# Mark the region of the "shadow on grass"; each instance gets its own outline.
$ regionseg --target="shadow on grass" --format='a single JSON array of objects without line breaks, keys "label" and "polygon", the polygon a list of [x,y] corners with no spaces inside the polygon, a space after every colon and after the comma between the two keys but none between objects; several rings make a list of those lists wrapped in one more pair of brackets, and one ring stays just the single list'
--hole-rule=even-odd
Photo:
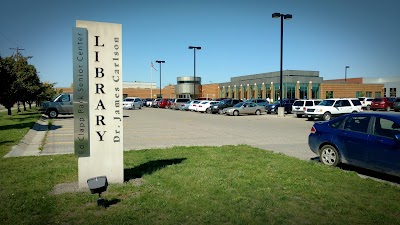
[{"label": "shadow on grass", "polygon": [[124,181],[126,182],[132,179],[141,178],[143,175],[150,174],[154,173],[156,171],[166,167],[170,165],[182,163],[187,158],[173,158],[175,159],[156,160],[147,162],[138,166],[131,168],[124,169]]},{"label": "shadow on grass", "polygon": [[14,141],[0,141],[0,145],[9,144],[10,143],[14,143]]},{"label": "shadow on grass", "polygon": [[33,112],[25,111],[27,112],[22,112],[16,114],[18,115],[37,115],[40,113],[38,112]]},{"label": "shadow on grass", "polygon": [[385,181],[398,185],[400,185],[400,177],[379,172],[371,170],[358,167],[350,165],[344,164],[340,164],[338,167],[346,171],[350,171],[355,172],[360,175],[365,176],[372,179]]},{"label": "shadow on grass", "polygon": [[106,200],[105,198],[103,205],[104,203],[104,207],[107,208],[111,206],[112,205],[114,205],[120,202],[122,200],[114,198],[110,200]]},{"label": "shadow on grass", "polygon": [[8,125],[0,126],[0,130],[4,130],[17,129],[21,129],[29,127],[30,129],[33,125],[34,127],[35,122],[27,122],[25,123],[21,123]]},{"label": "shadow on grass", "polygon": [[[351,165],[341,163],[337,167],[345,171],[349,171],[354,172],[361,176],[380,181],[388,182],[393,184],[396,185],[400,185],[400,175],[399,177],[392,175],[379,172]],[[318,156],[317,157],[311,158],[310,157],[310,161],[318,162],[319,164],[320,160]]]}]

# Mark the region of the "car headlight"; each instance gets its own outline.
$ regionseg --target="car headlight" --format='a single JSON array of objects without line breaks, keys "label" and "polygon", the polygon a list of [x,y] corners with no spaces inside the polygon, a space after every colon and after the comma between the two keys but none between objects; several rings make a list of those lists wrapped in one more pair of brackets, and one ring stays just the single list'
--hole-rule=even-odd
[{"label": "car headlight", "polygon": [[271,108],[275,108],[277,106],[273,105],[272,104]]}]

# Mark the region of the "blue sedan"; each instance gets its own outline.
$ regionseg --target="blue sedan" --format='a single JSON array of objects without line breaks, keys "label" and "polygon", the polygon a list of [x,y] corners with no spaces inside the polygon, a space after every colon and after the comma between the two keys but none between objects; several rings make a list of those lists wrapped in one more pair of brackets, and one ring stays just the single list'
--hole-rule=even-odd
[{"label": "blue sedan", "polygon": [[385,113],[358,113],[348,114],[327,122],[316,122],[311,129],[308,140],[309,147],[315,153],[320,156],[320,161],[324,164],[331,166],[335,166],[341,163],[349,164],[397,176],[400,176],[400,114],[384,112]]}]

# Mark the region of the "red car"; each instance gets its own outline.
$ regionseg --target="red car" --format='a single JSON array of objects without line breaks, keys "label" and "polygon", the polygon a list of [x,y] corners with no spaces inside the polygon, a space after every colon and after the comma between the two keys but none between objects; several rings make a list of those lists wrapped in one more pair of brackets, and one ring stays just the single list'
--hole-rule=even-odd
[{"label": "red car", "polygon": [[158,107],[161,108],[166,108],[166,107],[168,103],[168,99],[161,99],[159,103],[158,102]]},{"label": "red car", "polygon": [[378,97],[373,99],[370,107],[373,111],[380,110],[384,110],[389,111],[394,108],[394,103],[395,99],[394,98],[386,97]]}]

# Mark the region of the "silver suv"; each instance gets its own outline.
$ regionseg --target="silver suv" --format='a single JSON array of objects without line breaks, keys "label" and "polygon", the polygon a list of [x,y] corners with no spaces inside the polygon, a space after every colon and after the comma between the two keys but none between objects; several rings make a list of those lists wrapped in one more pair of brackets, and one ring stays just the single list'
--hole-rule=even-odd
[{"label": "silver suv", "polygon": [[174,100],[171,104],[171,109],[179,110],[179,105],[183,105],[187,102],[191,100],[192,99],[186,98],[178,98]]},{"label": "silver suv", "polygon": [[332,119],[332,117],[352,113],[364,111],[362,109],[362,105],[359,99],[355,98],[332,98],[330,99],[326,99],[324,100],[316,106],[308,107],[306,111],[306,115],[308,120],[314,120],[314,118],[318,118],[327,121]]}]

